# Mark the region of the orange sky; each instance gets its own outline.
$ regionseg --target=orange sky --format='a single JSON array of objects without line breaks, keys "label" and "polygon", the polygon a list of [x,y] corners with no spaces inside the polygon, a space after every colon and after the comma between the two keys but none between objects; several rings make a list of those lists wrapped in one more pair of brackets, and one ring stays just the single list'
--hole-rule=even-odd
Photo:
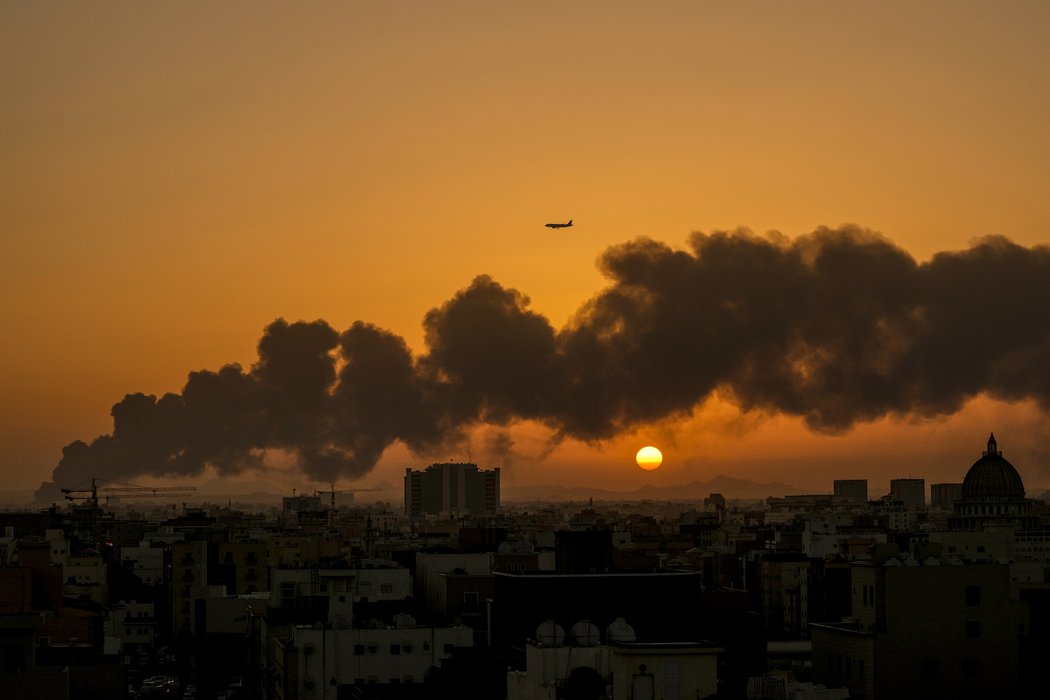
[{"label": "orange sky", "polygon": [[[0,488],[33,488],[50,475],[64,444],[111,431],[110,406],[126,393],[179,391],[189,370],[252,363],[261,329],[274,319],[324,319],[340,330],[361,319],[394,331],[422,351],[421,317],[483,272],[527,295],[556,328],[605,284],[594,262],[607,247],[643,234],[682,247],[691,231],[745,227],[795,236],[850,221],[879,231],[923,261],[938,251],[963,249],[977,236],[998,232],[1025,246],[1047,243],[1050,214],[1050,8],[1044,3],[664,3],[606,2],[348,2],[303,7],[271,2],[6,4],[0,7],[0,300],[5,328],[0,343]],[[524,425],[506,483],[598,483],[617,488],[709,478],[719,472],[827,489],[837,473],[799,466],[841,460],[843,477],[868,477],[876,489],[895,475],[959,481],[993,429],[1030,489],[1050,486],[1045,419],[1030,406],[978,401],[952,420],[871,424],[834,438],[808,435],[796,420],[734,416],[726,407],[710,407],[685,424],[657,426],[598,448],[569,442],[547,456]],[[668,459],[658,472],[642,473],[633,463],[633,451],[646,442],[662,446]],[[414,458],[395,448],[366,481],[395,480]],[[570,218],[576,227],[552,233],[541,224]]]}]

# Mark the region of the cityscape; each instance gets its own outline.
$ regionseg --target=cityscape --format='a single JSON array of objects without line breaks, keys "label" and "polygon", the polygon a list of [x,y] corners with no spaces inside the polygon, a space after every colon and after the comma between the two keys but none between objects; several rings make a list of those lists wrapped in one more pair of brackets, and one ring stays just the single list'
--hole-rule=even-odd
[{"label": "cityscape", "polygon": [[460,461],[405,469],[403,503],[358,502],[361,491],[332,488],[282,497],[278,508],[227,502],[187,504],[193,489],[116,487],[95,479],[83,489],[68,489],[66,506],[0,512],[0,619],[5,697],[150,699],[477,698],[598,700],[602,698],[945,698],[1040,697],[1050,644],[1050,507],[1045,499],[1028,498],[1018,470],[1004,457],[993,434],[959,482],[928,484],[920,477],[892,479],[889,493],[874,499],[864,479],[835,479],[829,492],[743,500],[715,492],[700,500],[536,502],[502,502],[499,471]]},{"label": "cityscape", "polygon": [[509,3],[481,0],[149,2],[0,2],[0,674],[0,700],[880,700],[1047,697],[1050,624],[1050,3],[1019,0],[745,3],[609,0]]}]

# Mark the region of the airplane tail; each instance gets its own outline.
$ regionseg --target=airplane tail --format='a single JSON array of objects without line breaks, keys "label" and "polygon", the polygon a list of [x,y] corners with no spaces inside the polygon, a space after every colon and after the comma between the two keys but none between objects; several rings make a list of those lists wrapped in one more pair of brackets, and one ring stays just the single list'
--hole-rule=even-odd
[{"label": "airplane tail", "polygon": [[571,218],[568,223],[569,227],[570,226],[573,224],[573,220]]}]

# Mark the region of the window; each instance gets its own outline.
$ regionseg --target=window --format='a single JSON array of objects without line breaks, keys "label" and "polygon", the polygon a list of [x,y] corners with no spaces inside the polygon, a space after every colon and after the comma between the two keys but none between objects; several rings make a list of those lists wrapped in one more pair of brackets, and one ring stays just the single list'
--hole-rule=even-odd
[{"label": "window", "polygon": [[966,621],[966,638],[980,638],[981,634],[980,623],[975,621]]},{"label": "window", "polygon": [[359,656],[363,656],[365,653],[365,648],[364,644],[354,644],[354,655]]},{"label": "window", "polygon": [[401,652],[401,648],[400,643],[391,643],[390,646],[390,655],[399,655]]},{"label": "window", "polygon": [[449,643],[445,643],[443,649],[445,654],[451,654],[453,650],[454,646],[453,644]]},{"label": "window", "polygon": [[393,594],[393,588],[392,584],[386,583],[380,584],[380,589],[381,593],[386,594]]},{"label": "window", "polygon": [[961,666],[962,676],[968,678],[972,678],[977,676],[977,659],[962,659]]},{"label": "window", "polygon": [[478,612],[479,608],[479,592],[474,591],[463,592],[463,612],[468,613]]},{"label": "window", "polygon": [[965,593],[965,601],[967,606],[980,606],[980,586],[966,586]]}]

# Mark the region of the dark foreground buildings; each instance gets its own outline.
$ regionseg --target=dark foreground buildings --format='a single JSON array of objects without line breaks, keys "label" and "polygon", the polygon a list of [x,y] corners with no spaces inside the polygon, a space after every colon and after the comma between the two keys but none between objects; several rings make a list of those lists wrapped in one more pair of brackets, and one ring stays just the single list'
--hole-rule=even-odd
[{"label": "dark foreground buildings", "polygon": [[835,492],[746,502],[719,497],[671,502],[500,503],[499,470],[483,471],[469,464],[445,464],[406,473],[405,509],[382,503],[336,507],[333,501],[303,494],[260,507],[224,503],[191,508],[137,504],[114,513],[97,506],[0,515],[0,698],[43,700],[96,699],[355,700],[386,698],[549,700],[744,698],[877,698],[1044,697],[1043,669],[1050,654],[1050,534],[1046,504],[1027,498],[1019,474],[992,441],[956,489],[940,488],[929,508],[912,481],[898,480],[890,495],[871,501],[863,480],[836,480]]}]

